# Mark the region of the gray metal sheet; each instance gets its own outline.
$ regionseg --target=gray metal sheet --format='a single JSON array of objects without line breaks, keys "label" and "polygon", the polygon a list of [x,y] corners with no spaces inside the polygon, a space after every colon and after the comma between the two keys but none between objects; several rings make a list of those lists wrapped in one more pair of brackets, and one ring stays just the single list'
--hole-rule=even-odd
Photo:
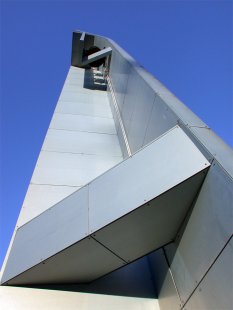
[{"label": "gray metal sheet", "polygon": [[167,106],[165,102],[158,96],[156,96],[153,104],[153,108],[151,112],[150,118],[146,131],[145,137],[143,143],[143,145],[145,145],[157,138],[177,124],[178,119],[174,114]]},{"label": "gray metal sheet", "polygon": [[89,182],[106,171],[114,166],[122,160],[120,156],[118,157],[99,155],[74,154],[70,153],[59,153],[42,151],[37,162],[36,168],[33,174],[31,182],[35,184],[67,185],[68,186],[82,186]]},{"label": "gray metal sheet", "polygon": [[78,78],[83,79],[85,74],[85,69],[79,68],[72,66],[71,66],[69,70],[67,78]]},{"label": "gray metal sheet", "polygon": [[132,70],[129,76],[127,85],[126,94],[125,94],[123,106],[121,112],[123,121],[127,135],[128,135],[130,126],[131,120],[135,106],[135,102],[136,98],[134,94],[136,89],[135,90],[135,85],[138,77],[134,74],[133,70]]},{"label": "gray metal sheet", "polygon": [[165,135],[152,143],[136,154],[105,174],[100,178],[96,179],[94,184],[90,184],[90,225],[91,233],[95,231],[133,210],[137,207],[154,198],[188,178],[209,166],[208,162],[195,146],[179,127],[175,127]]},{"label": "gray metal sheet", "polygon": [[58,152],[83,153],[88,154],[108,155],[113,156],[121,156],[121,151],[118,139],[116,135],[102,134],[70,131],[49,129],[44,143],[42,149],[44,150]]},{"label": "gray metal sheet", "polygon": [[[85,238],[88,234],[88,187],[84,187],[79,190],[68,197],[63,201],[42,213],[41,215],[19,228],[16,234],[3,276],[1,281],[5,282],[19,274],[27,270],[74,243],[78,240]],[[35,282],[39,283],[37,278],[35,278]],[[48,269],[45,273],[49,276]],[[26,276],[27,282],[30,279]],[[65,261],[62,262],[65,266]]]},{"label": "gray metal sheet", "polygon": [[37,284],[66,283],[82,283],[89,282],[107,273],[124,265],[125,263],[119,258],[91,238],[86,238],[51,257],[42,263],[40,263],[26,272],[7,282],[12,285],[23,284]]},{"label": "gray metal sheet", "polygon": [[84,76],[85,72],[84,71],[82,75],[73,74],[69,74],[66,79],[65,82],[66,85],[76,84],[81,85],[81,84],[83,85],[84,80]]},{"label": "gray metal sheet", "polygon": [[180,306],[181,304],[174,285],[170,272],[168,271],[165,278],[161,291],[159,295],[159,306],[161,310],[167,310],[169,309],[176,310],[180,309]]},{"label": "gray metal sheet", "polygon": [[89,310],[93,309],[98,310],[117,310],[121,309],[134,310],[159,310],[158,300],[151,298],[135,298],[123,296],[113,296],[101,294],[91,294],[67,291],[63,290],[43,289],[20,287],[0,286],[0,290],[1,310],[31,310],[29,309],[38,310],[46,309],[55,310],[62,310],[66,309],[73,310],[77,309],[82,310]]},{"label": "gray metal sheet", "polygon": [[[63,88],[62,94],[70,93],[77,95],[77,100],[72,102],[59,100],[46,137],[44,145],[50,151],[45,157],[45,152],[41,151],[32,179],[32,183],[27,193],[23,207],[17,225],[21,225],[28,221],[70,194],[79,187],[82,186],[113,166],[121,160],[122,156],[111,112],[107,94],[106,92],[96,91],[83,88],[85,73],[84,69],[71,67]],[[92,98],[85,103],[79,101],[79,95],[83,95],[87,98]],[[79,134],[77,131],[85,131],[98,133],[98,135]],[[79,78],[70,84],[68,79]],[[86,94],[79,94],[80,90]],[[93,98],[99,98],[96,102]]]},{"label": "gray metal sheet", "polygon": [[190,130],[201,142],[209,151],[223,167],[227,172],[233,179],[233,150],[210,129],[206,128],[191,127]]},{"label": "gray metal sheet", "polygon": [[74,83],[65,83],[64,88],[63,86],[62,92],[66,92],[79,93],[83,93],[90,94],[90,92],[94,92],[89,90],[91,89],[88,89],[84,88],[84,81],[80,79],[81,80],[76,81],[75,85]]},{"label": "gray metal sheet", "polygon": [[97,95],[91,90],[90,89],[90,93],[78,92],[62,92],[59,98],[59,101],[68,101],[75,102],[92,103],[96,103],[107,102],[107,94],[101,95],[103,96]]},{"label": "gray metal sheet", "polygon": [[233,286],[233,267],[232,269],[233,261],[233,240],[228,244],[219,257],[195,291],[188,302],[185,306],[185,309],[193,310],[200,309],[215,309],[228,310],[233,309],[233,296],[232,292]]},{"label": "gray metal sheet", "polygon": [[68,186],[60,186],[46,185],[30,184],[28,188],[22,208],[16,226],[19,227],[54,205],[74,192],[80,188],[73,186],[72,187]]},{"label": "gray metal sheet", "polygon": [[173,111],[184,123],[189,125],[192,126],[204,127],[207,125],[197,116],[185,105],[173,94],[159,81],[157,79],[147,72],[141,67],[137,66],[135,69],[140,76],[154,89],[156,93],[158,93],[162,100],[164,100],[171,111]]},{"label": "gray metal sheet", "polygon": [[[113,99],[110,91],[108,86],[108,93],[109,101],[113,117],[115,124],[116,129],[118,138],[122,153],[124,159],[128,157],[128,153],[125,141],[120,123],[120,121],[119,117],[122,117],[119,115],[120,113],[117,113],[116,108],[114,104]],[[116,104],[118,108],[118,112],[119,112],[119,107],[117,101],[115,104]]]},{"label": "gray metal sheet", "polygon": [[233,193],[232,179],[214,162],[211,167],[204,182],[184,232],[181,238],[178,242],[179,246],[175,249],[167,247],[166,251],[170,260],[172,270],[178,289],[184,303],[200,280],[206,272],[228,240],[232,233],[233,213],[232,207]]},{"label": "gray metal sheet", "polygon": [[[203,172],[201,172],[163,194],[135,210],[96,232],[93,235],[95,239],[122,258],[126,261],[130,262],[151,252],[173,240],[192,202],[195,197],[204,177]],[[147,188],[143,186],[144,191]]]},{"label": "gray metal sheet", "polygon": [[[134,82],[133,89],[134,87],[134,92],[130,92],[131,96],[130,101],[134,102],[134,107],[129,128],[126,128],[128,135],[128,139],[130,146],[131,150],[133,153],[140,149],[143,145],[143,143],[151,114],[155,98],[155,94],[154,90],[149,87],[139,76]],[[124,107],[129,104],[129,100],[125,100]]]},{"label": "gray metal sheet", "polygon": [[94,132],[97,133],[116,134],[115,124],[113,119],[93,116],[75,115],[58,113],[54,113],[50,126],[50,129],[58,129],[76,131]]},{"label": "gray metal sheet", "polygon": [[67,114],[74,114],[95,116],[99,117],[103,117],[112,118],[112,115],[110,107],[108,103],[106,102],[92,103],[72,102],[66,101],[68,102],[60,101],[59,101],[56,108],[55,112]]},{"label": "gray metal sheet", "polygon": [[111,60],[110,73],[111,79],[114,86],[114,90],[116,98],[118,103],[119,109],[121,112],[124,103],[124,99],[126,91],[128,80],[129,75],[131,70],[131,66],[128,63],[117,51],[113,51]]}]

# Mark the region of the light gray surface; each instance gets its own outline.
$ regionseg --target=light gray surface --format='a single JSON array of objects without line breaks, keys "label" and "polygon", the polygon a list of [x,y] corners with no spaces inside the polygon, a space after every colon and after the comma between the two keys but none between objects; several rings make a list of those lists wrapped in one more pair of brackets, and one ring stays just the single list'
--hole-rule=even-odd
[{"label": "light gray surface", "polygon": [[172,127],[176,125],[178,120],[174,113],[169,109],[168,108],[164,101],[157,95],[156,94],[155,98],[152,111],[151,110],[149,121],[147,122],[147,126],[144,139],[143,141],[143,145],[145,145],[168,130]]},{"label": "light gray surface", "polygon": [[1,281],[4,282],[32,267],[44,260],[76,242],[78,240],[85,238],[88,234],[88,187],[84,187],[78,191],[48,210],[19,228],[16,234],[8,261],[2,277]]},{"label": "light gray surface", "polygon": [[116,134],[116,131],[114,123],[111,118],[107,118],[82,115],[74,115],[58,113],[55,113],[49,128],[54,129],[60,130],[79,131],[92,132],[99,133],[112,134]]},{"label": "light gray surface", "polygon": [[222,166],[227,173],[231,176],[231,179],[233,179],[233,152],[231,148],[226,145],[224,141],[219,138],[212,130],[207,128],[191,127],[190,130],[194,135],[200,139],[201,144],[205,146],[205,147]]},{"label": "light gray surface", "polygon": [[137,83],[138,79],[137,75],[133,74],[133,70],[130,70],[131,74],[129,75],[127,83],[127,87],[124,99],[122,108],[121,109],[122,117],[126,130],[127,135],[129,134],[129,130],[132,117],[134,110],[134,106],[136,99],[134,96],[134,92],[132,93],[133,90],[136,83]]},{"label": "light gray surface", "polygon": [[58,103],[55,111],[59,113],[65,113],[75,115],[95,115],[93,116],[112,118],[112,116],[110,108],[108,102],[104,102],[90,103],[87,104],[82,102],[72,102],[66,101],[68,102],[59,101]]},{"label": "light gray surface", "polygon": [[66,309],[73,310],[114,310],[124,309],[131,310],[159,310],[158,302],[156,299],[115,296],[96,294],[92,294],[73,292],[59,291],[17,287],[0,287],[0,292],[1,310],[40,310],[44,309],[57,310],[62,310]]},{"label": "light gray surface", "polygon": [[[25,199],[17,224],[16,229],[28,222],[74,192],[79,188],[95,178],[122,160],[122,154],[117,136],[113,119],[111,113],[107,92],[84,88],[86,73],[84,69],[74,68],[71,67],[66,80],[56,109],[42,147]],[[11,248],[11,244],[5,260],[6,263]],[[66,98],[72,100],[71,102],[63,101],[62,99]],[[13,243],[14,236],[11,243]]]},{"label": "light gray surface", "polygon": [[33,174],[31,182],[34,184],[47,184],[60,185],[75,186],[80,187],[86,184],[96,177],[109,169],[121,161],[121,156],[90,155],[86,154],[64,153],[59,153],[42,151],[38,160],[34,174]]},{"label": "light gray surface", "polygon": [[68,131],[49,129],[45,141],[41,150],[59,152],[80,153],[102,155],[117,156],[121,156],[121,150],[119,144],[118,139],[116,135],[103,134],[95,133],[84,132],[74,131]]},{"label": "light gray surface", "polygon": [[231,178],[221,170],[221,167],[214,162],[211,167],[208,173],[198,197],[195,206],[185,229],[185,231],[179,242],[178,248],[174,247],[168,246],[166,250],[169,258],[173,275],[183,302],[185,302],[219,253],[225,245],[225,244],[232,234],[233,216],[232,204],[233,200],[233,190]]},{"label": "light gray surface", "polygon": [[18,219],[16,226],[19,227],[40,214],[63,199],[79,189],[81,187],[75,186],[59,186],[40,184],[41,185],[35,184],[30,184]]},{"label": "light gray surface", "polygon": [[[108,99],[107,92],[92,90],[84,88],[85,70],[83,69],[71,67],[69,71],[62,91],[48,130],[41,152],[39,156],[18,222],[17,223],[18,227],[53,205],[110,168],[122,160],[122,155]],[[73,101],[62,101],[63,96],[71,96]],[[44,195],[37,201],[40,194]]]},{"label": "light gray surface", "polygon": [[[93,92],[93,97],[90,93],[84,92],[78,92],[78,89],[77,92],[73,92],[69,91],[62,92],[61,96],[59,97],[59,101],[69,101],[74,102],[79,101],[85,103],[101,103],[103,99],[103,97],[98,95],[97,93],[96,97]],[[91,91],[90,89],[89,91]]]},{"label": "light gray surface", "polygon": [[[231,241],[225,248],[222,253],[202,281],[195,291],[191,298],[187,303],[184,308],[188,310],[209,310],[207,309],[216,310],[228,310],[233,309],[233,293],[232,289],[233,285],[233,242],[231,238]],[[227,266],[231,267],[226,272],[226,268]]]},{"label": "light gray surface", "polygon": [[176,127],[160,138],[133,156],[105,174],[100,178],[96,179],[95,182],[90,184],[90,196],[89,200],[90,206],[90,232],[93,232],[133,210],[146,202],[163,193],[172,187],[182,182],[186,179],[208,167],[209,163],[182,131],[179,127]]},{"label": "light gray surface", "polygon": [[[141,80],[139,76],[134,80],[134,74],[129,76],[128,87],[128,92],[126,95],[124,102],[123,110],[122,115],[123,113],[123,120],[124,118],[125,107],[129,105],[134,107],[133,108],[132,114],[129,125],[125,128],[128,133],[128,139],[130,143],[131,149],[133,153],[135,152],[143,146],[143,142],[145,137],[146,131],[148,124],[152,111],[155,98],[155,92],[142,80]],[[133,79],[133,82],[130,80]]]}]

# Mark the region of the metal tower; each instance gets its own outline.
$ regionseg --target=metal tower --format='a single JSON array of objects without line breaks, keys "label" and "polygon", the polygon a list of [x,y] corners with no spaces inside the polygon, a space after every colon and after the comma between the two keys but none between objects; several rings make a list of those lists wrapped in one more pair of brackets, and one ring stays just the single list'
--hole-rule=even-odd
[{"label": "metal tower", "polygon": [[112,40],[92,34],[76,31],[73,36],[71,65],[42,147],[1,272],[0,301],[7,310],[13,301],[14,309],[36,309],[41,307],[54,309],[232,309],[233,271],[232,266],[233,257],[232,224],[233,181],[232,150],[222,141],[194,114]]}]

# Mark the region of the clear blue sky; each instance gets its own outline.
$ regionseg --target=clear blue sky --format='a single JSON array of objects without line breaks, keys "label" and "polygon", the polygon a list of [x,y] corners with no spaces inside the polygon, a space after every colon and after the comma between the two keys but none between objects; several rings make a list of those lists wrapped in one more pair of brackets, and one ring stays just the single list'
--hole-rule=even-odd
[{"label": "clear blue sky", "polygon": [[233,26],[232,21],[232,1],[144,1],[45,1],[13,1],[1,0],[1,42],[0,46],[1,58],[1,78],[0,161],[0,267],[6,251],[46,132],[70,64],[72,30],[79,29],[110,37],[118,43],[200,117],[219,135],[233,147],[233,140],[232,57]]}]

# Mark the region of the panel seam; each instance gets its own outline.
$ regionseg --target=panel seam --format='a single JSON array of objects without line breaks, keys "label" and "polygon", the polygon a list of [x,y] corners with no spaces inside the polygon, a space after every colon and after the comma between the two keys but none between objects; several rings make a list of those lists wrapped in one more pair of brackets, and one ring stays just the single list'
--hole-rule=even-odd
[{"label": "panel seam", "polygon": [[202,277],[199,281],[196,286],[186,300],[181,308],[181,309],[185,309],[184,308],[197,289],[200,285],[204,279],[207,275],[208,273],[214,265],[224,250],[230,242],[233,236],[233,233],[229,238],[226,243],[220,251],[213,261],[207,269],[203,276]]},{"label": "panel seam", "polygon": [[94,235],[90,235],[90,237],[106,249],[117,257],[121,260],[126,264],[128,264],[128,262],[117,254],[102,243],[96,239],[95,240]]}]

